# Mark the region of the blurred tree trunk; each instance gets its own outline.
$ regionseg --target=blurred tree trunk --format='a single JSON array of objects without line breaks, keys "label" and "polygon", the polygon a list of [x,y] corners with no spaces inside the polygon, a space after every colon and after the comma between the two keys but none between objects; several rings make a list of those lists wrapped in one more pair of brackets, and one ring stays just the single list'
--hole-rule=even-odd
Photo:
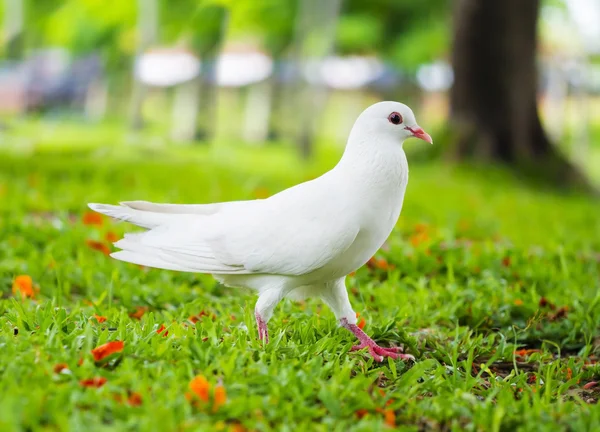
[{"label": "blurred tree trunk", "polygon": [[4,19],[3,25],[5,36],[5,44],[6,42],[5,55],[7,59],[14,60],[23,60],[24,42],[23,34],[24,10],[23,0],[4,0]]},{"label": "blurred tree trunk", "polygon": [[276,141],[280,139],[281,133],[282,110],[285,102],[283,97],[284,91],[284,86],[282,82],[281,72],[282,64],[282,59],[273,56],[273,73],[268,82],[269,87],[270,109],[267,137],[267,141]]},{"label": "blurred tree trunk", "polygon": [[202,71],[198,79],[198,103],[195,138],[196,140],[207,141],[214,137],[217,118],[217,63],[224,39],[228,24],[228,13],[225,7],[218,5],[204,6],[194,19],[194,32],[192,40],[192,44],[202,63]]},{"label": "blurred tree trunk", "polygon": [[[322,60],[333,52],[335,37],[335,31],[341,8],[341,0],[332,0],[324,3],[318,0],[299,1],[295,27],[295,34],[293,43],[297,65],[305,66],[307,60],[318,62]],[[299,120],[298,144],[302,157],[307,159],[313,154],[317,123],[321,116],[327,95],[327,90],[324,84],[316,81],[309,83],[303,77],[299,77],[298,90],[298,104],[302,107],[300,111],[301,116]]]},{"label": "blurred tree trunk", "polygon": [[[158,9],[158,0],[138,0],[138,40],[137,57],[141,56],[145,51],[157,41],[158,37],[159,22]],[[134,80],[131,103],[131,114],[130,125],[132,129],[138,130],[144,127],[143,113],[143,104],[147,94],[147,86],[138,80]]]},{"label": "blurred tree trunk", "polygon": [[459,158],[473,157],[504,162],[526,173],[551,181],[582,182],[583,178],[573,166],[551,143],[541,125],[536,101],[538,72],[536,67],[537,23],[539,8],[539,0],[509,0],[503,1],[455,0],[455,23],[453,57],[455,79],[451,94],[451,117],[457,133],[454,150]]}]

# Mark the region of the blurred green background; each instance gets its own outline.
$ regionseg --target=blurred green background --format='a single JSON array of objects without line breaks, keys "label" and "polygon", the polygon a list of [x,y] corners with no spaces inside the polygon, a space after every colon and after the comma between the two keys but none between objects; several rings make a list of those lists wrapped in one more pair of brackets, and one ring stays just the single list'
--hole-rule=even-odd
[{"label": "blurred green background", "polygon": [[[595,0],[430,0],[417,2],[409,0],[2,0],[0,68],[0,430],[308,430],[373,431],[396,426],[408,430],[600,430],[600,365],[600,3]],[[352,340],[319,301],[282,302],[269,324],[273,342],[263,348],[256,339],[253,321],[254,293],[219,286],[210,276],[145,269],[108,259],[112,241],[132,227],[86,214],[86,203],[132,200],[183,203],[262,198],[326,172],[338,161],[355,118],[370,103],[392,99],[411,105],[421,126],[434,137],[433,147],[413,139],[404,143],[412,173],[399,223],[376,258],[347,279],[350,299],[372,337],[383,344],[402,344],[418,361],[374,363],[360,352],[349,352]],[[226,389],[227,402],[216,411],[188,402],[189,383],[197,374]],[[124,342],[124,350],[104,363],[93,362],[90,349],[115,340]],[[107,379],[99,389],[81,383],[96,376]]]}]

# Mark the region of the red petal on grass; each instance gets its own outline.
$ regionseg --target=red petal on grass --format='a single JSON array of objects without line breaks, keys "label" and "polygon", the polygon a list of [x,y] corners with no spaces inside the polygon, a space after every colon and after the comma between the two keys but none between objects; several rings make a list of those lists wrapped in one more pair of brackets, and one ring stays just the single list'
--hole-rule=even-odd
[{"label": "red petal on grass", "polygon": [[80,385],[84,387],[99,388],[103,386],[107,381],[107,379],[103,377],[96,377],[92,378],[86,379],[80,381]]},{"label": "red petal on grass", "polygon": [[127,402],[130,406],[138,406],[142,405],[143,401],[143,400],[140,394],[136,392],[131,392],[128,397]]},{"label": "red petal on grass", "polygon": [[368,268],[372,269],[378,269],[387,271],[392,269],[396,267],[395,266],[391,264],[388,263],[385,259],[381,258],[371,257],[366,264]]},{"label": "red petal on grass", "polygon": [[97,362],[115,353],[118,353],[124,350],[124,342],[120,341],[113,341],[102,345],[96,348],[91,351],[95,361]]},{"label": "red petal on grass", "polygon": [[94,317],[98,322],[99,323],[103,323],[103,322],[107,321],[107,319],[106,317],[95,314],[94,313]]},{"label": "red petal on grass", "polygon": [[19,275],[14,279],[12,287],[13,296],[14,295],[20,294],[22,299],[27,298],[33,298],[35,294],[33,286],[32,278],[28,275]]},{"label": "red petal on grass", "polygon": [[221,385],[217,385],[215,388],[214,393],[214,399],[212,411],[215,412],[223,405],[225,404],[227,399],[226,392],[225,388]]},{"label": "red petal on grass", "polygon": [[189,386],[190,390],[201,400],[205,402],[209,402],[209,397],[210,385],[206,378],[202,376],[196,376],[190,381]]},{"label": "red petal on grass", "polygon": [[68,369],[68,365],[65,363],[58,363],[60,364],[56,364],[53,368],[54,373],[58,374],[62,372],[63,370]]},{"label": "red petal on grass", "polygon": [[376,411],[383,414],[384,416],[384,421],[387,426],[394,428],[396,427],[396,417],[394,411],[390,409],[385,409],[377,408]]},{"label": "red petal on grass", "polygon": [[396,417],[394,411],[390,409],[386,409],[384,413],[385,423],[387,425],[390,427],[395,428],[396,426]]},{"label": "red petal on grass", "polygon": [[203,317],[205,316],[209,316],[213,322],[216,318],[216,316],[214,313],[210,313],[203,310],[199,313],[200,314],[190,316],[188,319],[190,321],[195,324],[196,323]]},{"label": "red petal on grass", "polygon": [[599,382],[593,381],[591,382],[589,382],[583,386],[583,389],[587,389],[585,390],[591,389],[595,387],[599,384]]},{"label": "red petal on grass", "polygon": [[423,223],[417,223],[414,228],[414,232],[418,234],[426,233],[428,230],[428,225],[427,225]]},{"label": "red petal on grass", "polygon": [[505,267],[509,267],[511,264],[511,258],[508,256],[507,256],[502,259],[502,265]]},{"label": "red petal on grass", "polygon": [[113,231],[109,231],[105,234],[105,238],[107,242],[113,243],[119,240],[119,238],[116,233],[112,232]]},{"label": "red petal on grass", "polygon": [[101,252],[106,255],[110,255],[110,248],[104,243],[97,241],[89,239],[88,240],[87,238],[86,243],[90,248]]},{"label": "red petal on grass", "polygon": [[369,414],[369,411],[365,409],[359,409],[355,411],[355,414],[358,419],[362,419],[364,417],[368,414]]},{"label": "red petal on grass", "polygon": [[95,212],[89,211],[87,211],[87,212],[83,214],[82,219],[83,224],[86,225],[91,226],[93,225],[98,226],[102,226],[103,224],[103,219],[101,214]]},{"label": "red petal on grass", "polygon": [[548,307],[553,310],[557,307],[552,303],[548,301],[545,297],[541,297],[539,303],[539,307],[544,308],[544,307]]},{"label": "red petal on grass", "polygon": [[416,247],[421,244],[426,242],[429,240],[429,236],[426,231],[412,235],[410,238],[410,241],[413,246]]},{"label": "red petal on grass", "polygon": [[521,357],[526,357],[534,353],[542,353],[542,350],[538,349],[522,349],[514,352],[515,355]]},{"label": "red petal on grass", "polygon": [[555,314],[553,314],[549,317],[550,321],[554,321],[562,319],[567,317],[568,313],[568,306],[564,306],[560,308],[559,308]]},{"label": "red petal on grass", "polygon": [[161,335],[164,337],[168,336],[169,331],[165,331],[166,329],[167,328],[163,325],[165,324],[161,324],[159,328],[157,329],[156,333],[158,334],[165,333]]},{"label": "red petal on grass", "polygon": [[148,307],[144,306],[137,306],[135,312],[130,313],[129,316],[129,317],[140,320],[142,317],[148,309]]}]

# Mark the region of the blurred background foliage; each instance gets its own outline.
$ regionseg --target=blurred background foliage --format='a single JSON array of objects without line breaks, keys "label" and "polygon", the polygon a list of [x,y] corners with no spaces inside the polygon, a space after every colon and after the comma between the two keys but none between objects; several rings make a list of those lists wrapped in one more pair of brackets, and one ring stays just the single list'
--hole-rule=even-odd
[{"label": "blurred background foliage", "polygon": [[[428,152],[431,158],[446,153],[455,141],[453,112],[462,112],[449,96],[457,57],[453,42],[460,27],[470,26],[452,18],[466,4],[478,4],[468,0],[431,0],[420,2],[405,0],[332,0],[324,3],[314,0],[3,0],[0,4],[0,18],[3,23],[0,74],[0,119],[3,125],[2,142],[14,150],[26,142],[34,145],[54,134],[37,134],[41,125],[77,132],[81,143],[121,128],[119,141],[145,141],[150,136],[155,143],[248,142],[299,146],[303,155],[314,154],[314,145],[342,145],[355,116],[367,105],[381,99],[399,99],[412,105],[422,122],[435,130],[442,146]],[[594,23],[600,21],[599,8],[592,0],[544,0],[536,7],[538,34],[536,59],[539,75],[537,94],[542,122],[550,139],[576,166],[594,179],[599,178],[599,98],[600,88],[599,51]],[[225,114],[234,111],[238,120],[232,125]],[[488,43],[473,30],[467,37]],[[518,11],[507,17],[512,23]]]}]

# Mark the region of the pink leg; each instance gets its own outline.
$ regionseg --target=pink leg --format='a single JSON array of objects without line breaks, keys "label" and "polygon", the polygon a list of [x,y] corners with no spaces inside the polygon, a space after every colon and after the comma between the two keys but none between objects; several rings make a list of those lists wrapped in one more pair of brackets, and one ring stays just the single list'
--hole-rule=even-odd
[{"label": "pink leg", "polygon": [[264,341],[265,344],[269,342],[268,330],[267,325],[266,323],[258,312],[255,312],[255,316],[258,330],[259,339],[263,341]]},{"label": "pink leg", "polygon": [[359,340],[360,344],[352,347],[352,351],[359,350],[367,348],[369,353],[376,361],[380,362],[384,361],[384,357],[390,357],[394,359],[401,358],[399,359],[415,361],[414,356],[400,353],[403,351],[401,347],[393,347],[387,348],[381,347],[355,324],[349,324],[346,318],[340,319],[341,325],[353,333]]}]

